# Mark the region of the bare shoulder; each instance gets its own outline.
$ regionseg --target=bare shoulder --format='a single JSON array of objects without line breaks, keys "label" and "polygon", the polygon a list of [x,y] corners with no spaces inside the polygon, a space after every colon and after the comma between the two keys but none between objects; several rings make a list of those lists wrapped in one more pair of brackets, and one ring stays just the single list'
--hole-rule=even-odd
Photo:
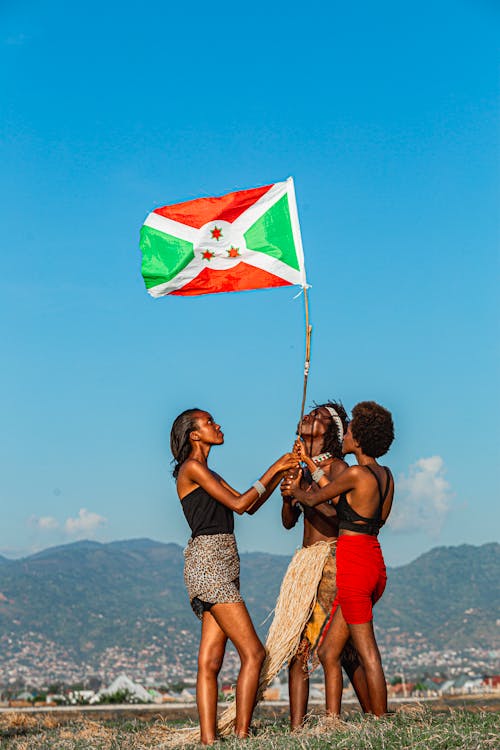
[{"label": "bare shoulder", "polygon": [[350,467],[344,460],[340,459],[335,459],[330,465],[328,471],[328,476],[330,480],[336,479],[340,475]]},{"label": "bare shoulder", "polygon": [[358,465],[349,466],[341,476],[342,476],[354,483],[356,483],[365,481],[367,472],[364,471],[363,467]]},{"label": "bare shoulder", "polygon": [[203,475],[209,472],[208,468],[195,459],[188,459],[184,461],[179,471],[179,478],[188,479],[192,479],[201,475]]},{"label": "bare shoulder", "polygon": [[356,477],[362,477],[366,476],[366,471],[365,473],[364,467],[356,464],[357,465],[351,466],[348,469],[348,470],[351,476]]}]

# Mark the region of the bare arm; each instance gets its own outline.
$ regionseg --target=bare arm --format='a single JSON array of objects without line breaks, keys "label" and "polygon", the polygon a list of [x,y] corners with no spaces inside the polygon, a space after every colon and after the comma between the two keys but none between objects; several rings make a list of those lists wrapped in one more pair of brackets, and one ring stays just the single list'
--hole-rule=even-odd
[{"label": "bare arm", "polygon": [[256,499],[256,501],[245,511],[249,514],[252,515],[262,506],[275,490],[277,486],[281,481],[284,475],[284,470],[276,474],[271,481],[267,484],[265,493]]},{"label": "bare arm", "polygon": [[[311,475],[312,476],[317,470],[322,468],[317,466],[314,462],[305,452],[303,444],[301,440],[297,439],[296,444],[295,442],[294,450],[297,454],[301,462],[305,463]],[[330,480],[323,471],[323,475],[317,480],[314,480],[319,487],[323,487],[328,484]]]},{"label": "bare arm", "polygon": [[199,486],[206,490],[209,495],[222,504],[239,514],[243,513],[256,505],[259,500],[258,508],[268,498],[281,478],[282,472],[296,465],[298,459],[292,454],[285,454],[272,465],[263,475],[260,480],[267,490],[261,497],[256,489],[252,487],[243,493],[238,493],[225,482],[212,473],[207,466],[193,459],[188,459],[181,467],[183,485],[189,485]]},{"label": "bare arm", "polygon": [[[329,467],[321,471],[322,476],[315,480],[316,486],[312,485],[308,492],[318,492],[318,487],[323,488],[328,486],[349,468],[347,463],[343,460],[335,460]],[[331,498],[314,506],[308,503],[303,504],[309,506],[311,510],[329,520],[336,516],[336,510],[334,506],[338,502],[338,498]],[[294,451],[298,456],[301,462],[304,462],[312,476],[319,468],[306,452],[303,441],[299,438],[295,442],[294,447]],[[303,483],[299,487],[303,490]]]},{"label": "bare arm", "polygon": [[289,530],[293,528],[296,524],[301,514],[300,507],[292,505],[292,498],[288,497],[283,497],[282,509],[281,514],[282,523],[285,529]]},{"label": "bare arm", "polygon": [[[331,464],[329,468],[325,470],[324,476],[321,477],[317,483],[321,488],[326,487],[329,483],[333,481],[348,468],[348,464],[343,460],[339,460]],[[337,516],[337,512],[335,507],[337,500],[333,499],[319,504],[313,508],[311,508],[312,511],[317,513],[325,518],[329,521]],[[308,456],[306,462],[308,466],[315,465]]]},{"label": "bare arm", "polygon": [[[282,498],[283,502],[282,509],[282,524],[288,530],[294,527],[298,521],[302,512],[300,507],[295,503],[293,497],[282,493]],[[313,508],[309,507],[309,514],[316,514],[322,516],[328,520],[336,516],[336,510],[330,503],[325,502]],[[328,485],[328,479],[325,477],[321,479]],[[306,486],[305,491],[309,492]],[[310,488],[312,485],[306,485]]]},{"label": "bare arm", "polygon": [[219,475],[214,472],[212,472],[214,475],[222,485],[236,497],[239,497],[239,493],[233,488]]},{"label": "bare arm", "polygon": [[[293,504],[293,496],[287,496],[282,492],[282,502],[281,518],[283,527],[288,530],[292,529],[297,523],[300,517],[302,511],[300,507]],[[299,474],[299,464],[293,471],[288,472],[288,478],[290,479]],[[293,454],[298,455],[294,446]]]},{"label": "bare arm", "polygon": [[[255,501],[245,512],[252,515],[261,507],[272,494],[283,477],[285,471],[279,471],[267,486],[265,491],[262,495],[257,497]],[[239,493],[226,482],[223,478],[218,475],[216,476],[223,486],[231,492],[236,497],[240,497]]]},{"label": "bare arm", "polygon": [[292,495],[299,502],[310,507],[314,507],[331,499],[333,506],[337,504],[341,494],[351,491],[357,483],[359,472],[359,467],[355,466],[349,468],[344,471],[334,480],[317,490],[312,488],[310,492],[306,492],[299,487],[300,479],[292,480],[285,479],[282,487],[287,494]]}]

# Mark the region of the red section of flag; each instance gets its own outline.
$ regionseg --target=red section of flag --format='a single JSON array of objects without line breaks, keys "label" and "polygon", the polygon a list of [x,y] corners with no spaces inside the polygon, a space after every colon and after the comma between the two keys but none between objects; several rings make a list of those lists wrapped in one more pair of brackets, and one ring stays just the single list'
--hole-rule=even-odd
[{"label": "red section of flag", "polygon": [[173,295],[186,296],[224,292],[251,290],[258,288],[267,288],[292,285],[291,283],[262,269],[240,262],[230,270],[216,270],[205,268],[193,279],[180,289],[169,293]]},{"label": "red section of flag", "polygon": [[202,198],[155,209],[154,213],[198,229],[210,221],[222,220],[232,223],[248,208],[267,192],[273,185],[268,185],[254,189],[238,191],[219,197]]}]

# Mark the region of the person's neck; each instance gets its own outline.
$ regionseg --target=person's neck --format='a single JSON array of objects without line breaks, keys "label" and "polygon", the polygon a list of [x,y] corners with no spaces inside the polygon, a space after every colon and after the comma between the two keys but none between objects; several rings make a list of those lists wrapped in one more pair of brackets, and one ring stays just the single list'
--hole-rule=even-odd
[{"label": "person's neck", "polygon": [[358,465],[362,466],[373,465],[377,465],[377,461],[374,457],[368,456],[360,450],[358,451],[353,451]]},{"label": "person's neck", "polygon": [[189,458],[199,461],[200,463],[207,464],[209,454],[211,446],[201,442],[197,442],[192,444],[191,452]]},{"label": "person's neck", "polygon": [[[322,435],[321,437],[317,438],[312,438],[304,441],[307,453],[314,461],[314,457],[320,456],[325,454],[323,447],[324,439]],[[327,460],[331,460],[331,458],[328,458],[321,462],[323,464]]]}]

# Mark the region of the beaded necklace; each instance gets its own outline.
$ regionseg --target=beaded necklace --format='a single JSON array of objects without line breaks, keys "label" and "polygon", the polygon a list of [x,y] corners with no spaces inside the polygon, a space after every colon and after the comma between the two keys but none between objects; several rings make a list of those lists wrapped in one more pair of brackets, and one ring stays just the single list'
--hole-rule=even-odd
[{"label": "beaded necklace", "polygon": [[329,452],[326,452],[322,453],[312,457],[312,461],[317,465],[323,463],[323,462],[332,458],[332,454]]}]

